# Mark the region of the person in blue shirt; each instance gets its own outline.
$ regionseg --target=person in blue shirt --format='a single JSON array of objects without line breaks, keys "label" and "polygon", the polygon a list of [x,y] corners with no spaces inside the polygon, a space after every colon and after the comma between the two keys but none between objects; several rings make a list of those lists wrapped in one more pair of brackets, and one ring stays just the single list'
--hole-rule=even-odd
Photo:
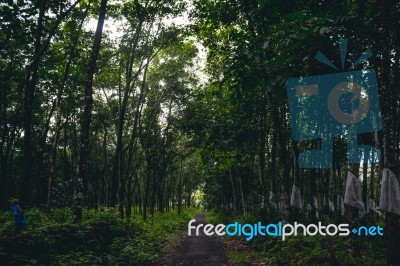
[{"label": "person in blue shirt", "polygon": [[14,219],[15,220],[16,232],[19,232],[27,227],[27,220],[23,212],[18,203],[19,202],[14,202],[11,207],[11,211]]}]

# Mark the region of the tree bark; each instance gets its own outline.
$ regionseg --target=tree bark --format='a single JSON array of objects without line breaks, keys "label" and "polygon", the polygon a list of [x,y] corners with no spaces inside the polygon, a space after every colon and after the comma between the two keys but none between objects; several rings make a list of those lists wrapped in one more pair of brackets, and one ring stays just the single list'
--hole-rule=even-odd
[{"label": "tree bark", "polygon": [[179,182],[178,185],[178,215],[182,214],[181,213],[182,205],[182,196],[183,188],[182,190],[183,176],[183,164],[181,161],[180,166]]},{"label": "tree bark", "polygon": [[[111,190],[111,194],[110,205],[113,206],[116,204],[119,181],[121,179],[122,155],[122,146],[123,130],[125,119],[125,115],[128,103],[128,100],[132,89],[133,73],[133,64],[135,60],[136,51],[137,47],[142,26],[142,20],[140,20],[136,29],[135,36],[129,52],[129,56],[128,61],[126,68],[124,93],[121,104],[119,108],[118,116],[117,137],[117,141],[113,164]],[[136,74],[135,79],[139,76]]]},{"label": "tree bark", "polygon": [[85,85],[85,102],[81,127],[80,147],[76,179],[74,187],[73,208],[73,222],[80,222],[82,219],[82,209],[84,193],[84,183],[86,179],[86,167],[89,144],[90,125],[92,113],[93,99],[93,79],[96,68],[96,64],[101,46],[102,35],[106,12],[107,0],[101,0],[99,16],[91,53],[90,60],[88,64]]},{"label": "tree bark", "polygon": [[36,85],[38,78],[39,61],[35,58],[38,58],[41,50],[41,45],[43,26],[43,22],[47,1],[43,1],[41,4],[36,25],[35,39],[34,44],[34,56],[35,60],[27,68],[24,96],[24,148],[23,153],[24,159],[23,178],[20,180],[18,189],[22,204],[31,204],[32,188],[32,172],[33,168],[32,155],[32,115],[34,107],[33,106]]},{"label": "tree bark", "polygon": [[81,0],[78,0],[72,4],[69,8],[61,13],[47,36],[46,40],[42,44],[43,30],[43,23],[46,10],[47,1],[45,0],[40,4],[34,40],[34,55],[31,61],[26,68],[26,76],[23,102],[24,102],[23,124],[24,134],[23,154],[24,164],[22,177],[18,183],[17,191],[21,198],[21,202],[25,204],[32,205],[33,174],[32,145],[33,134],[32,130],[34,106],[35,90],[38,79],[38,72],[40,63],[44,53],[48,48],[53,37],[60,23],[75,7]]}]

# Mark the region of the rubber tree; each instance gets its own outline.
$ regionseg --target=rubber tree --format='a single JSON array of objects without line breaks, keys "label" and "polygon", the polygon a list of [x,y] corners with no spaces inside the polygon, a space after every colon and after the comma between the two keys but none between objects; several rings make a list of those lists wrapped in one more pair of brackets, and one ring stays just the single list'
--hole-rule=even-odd
[{"label": "rubber tree", "polygon": [[101,46],[101,42],[107,7],[107,0],[101,0],[97,25],[94,38],[89,61],[87,67],[86,74],[86,78],[84,86],[84,108],[82,116],[79,153],[78,164],[75,183],[74,185],[73,206],[73,222],[80,222],[82,219],[82,212],[84,193],[84,183],[86,180],[86,166],[89,147],[90,126],[92,114],[93,102],[93,79],[96,69],[96,64]]}]

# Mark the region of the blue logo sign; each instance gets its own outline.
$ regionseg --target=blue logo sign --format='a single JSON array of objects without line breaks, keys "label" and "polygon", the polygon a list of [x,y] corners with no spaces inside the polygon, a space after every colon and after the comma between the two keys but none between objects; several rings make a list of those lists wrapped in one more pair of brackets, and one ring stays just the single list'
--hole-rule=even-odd
[{"label": "blue logo sign", "polygon": [[[309,140],[321,140],[321,149],[309,150],[300,153],[298,162],[300,168],[332,168],[332,144],[334,136],[345,136],[347,140],[347,163],[354,163],[376,163],[380,161],[380,150],[370,145],[358,145],[357,140],[357,134],[382,130],[376,74],[373,69],[354,71],[342,72],[324,75],[304,77],[289,79],[286,83],[286,87],[289,104],[289,108],[291,119],[292,137],[294,141]],[[343,71],[347,47],[347,40],[340,40],[339,44]],[[350,67],[351,71],[356,65],[360,64],[373,55],[369,48]],[[336,66],[319,51],[316,56],[317,60],[337,70]],[[366,156],[368,162],[364,161]]]}]

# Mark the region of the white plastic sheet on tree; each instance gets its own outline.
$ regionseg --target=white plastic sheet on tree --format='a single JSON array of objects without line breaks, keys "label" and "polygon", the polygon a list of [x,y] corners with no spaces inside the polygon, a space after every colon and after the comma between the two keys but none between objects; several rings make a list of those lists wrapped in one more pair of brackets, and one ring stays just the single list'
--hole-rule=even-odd
[{"label": "white plastic sheet on tree", "polygon": [[319,215],[318,208],[319,210],[318,206],[318,202],[316,197],[314,195],[312,198],[312,206],[315,210],[316,208],[315,214],[316,218],[319,218]]},{"label": "white plastic sheet on tree", "polygon": [[394,213],[395,214],[400,215],[400,188],[399,183],[397,178],[393,172],[387,168],[383,168],[383,173],[381,189],[380,200],[380,206],[379,204],[380,209],[390,213]]},{"label": "white plastic sheet on tree", "polygon": [[293,185],[292,189],[290,202],[290,206],[298,209],[302,209],[303,207],[303,203],[300,190],[297,186]]},{"label": "white plastic sheet on tree", "polygon": [[361,192],[361,187],[359,181],[354,174],[350,171],[347,172],[347,177],[346,188],[344,198],[344,204],[351,206],[360,210],[364,210],[364,205],[362,201]]},{"label": "white plastic sheet on tree", "polygon": [[324,196],[323,199],[323,204],[322,204],[325,210],[326,207],[330,212],[334,212],[335,208],[335,207],[332,201],[326,196]]},{"label": "white plastic sheet on tree", "polygon": [[314,195],[313,198],[313,207],[316,209],[318,209],[318,202],[316,197]]},{"label": "white plastic sheet on tree", "polygon": [[323,207],[328,207],[328,200],[326,196],[323,196],[323,205],[322,203]]},{"label": "white plastic sheet on tree", "polygon": [[372,211],[376,213],[380,214],[380,213],[377,209],[375,201],[372,199],[368,199],[368,204],[367,202],[368,208],[368,212],[371,211]]},{"label": "white plastic sheet on tree", "polygon": [[342,195],[338,195],[337,198],[337,208],[338,212],[340,212],[343,216],[344,212],[344,202],[343,197]]},{"label": "white plastic sheet on tree", "polygon": [[330,199],[329,201],[328,199],[329,211],[334,212],[335,210],[335,208],[333,203]]},{"label": "white plastic sheet on tree", "polygon": [[269,203],[272,207],[277,208],[277,204],[276,204],[273,191],[269,191]]},{"label": "white plastic sheet on tree", "polygon": [[358,212],[358,217],[361,218],[367,213],[365,210],[366,209],[363,209]]},{"label": "white plastic sheet on tree", "polygon": [[367,204],[367,213],[371,212],[369,211],[374,211],[376,207],[375,204],[375,203],[372,199],[368,199]]}]

